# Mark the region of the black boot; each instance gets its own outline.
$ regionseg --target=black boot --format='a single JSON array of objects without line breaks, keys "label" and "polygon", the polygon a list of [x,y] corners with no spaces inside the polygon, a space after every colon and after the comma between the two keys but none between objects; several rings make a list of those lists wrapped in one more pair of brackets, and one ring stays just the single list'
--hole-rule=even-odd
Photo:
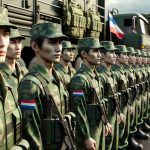
[{"label": "black boot", "polygon": [[129,141],[128,150],[143,150],[143,145],[138,143],[134,138],[133,135],[130,135],[129,137]]},{"label": "black boot", "polygon": [[150,132],[150,127],[147,123],[143,123],[142,130],[145,132]]},{"label": "black boot", "polygon": [[140,139],[148,139],[150,136],[150,135],[142,131],[141,128],[138,128],[138,130],[135,134],[135,138]]}]

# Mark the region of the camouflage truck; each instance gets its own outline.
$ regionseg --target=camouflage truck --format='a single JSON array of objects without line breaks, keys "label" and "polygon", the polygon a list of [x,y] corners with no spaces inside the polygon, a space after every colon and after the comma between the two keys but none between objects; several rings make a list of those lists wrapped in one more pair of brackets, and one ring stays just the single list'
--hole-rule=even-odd
[{"label": "camouflage truck", "polygon": [[131,46],[137,49],[139,49],[150,50],[150,31],[149,21],[143,15],[138,13],[120,14],[119,15],[118,10],[115,9],[112,10],[113,16],[117,24],[122,30],[125,34],[125,38],[122,40],[117,39],[114,35],[112,39],[114,40],[115,44],[125,44],[127,46]]},{"label": "camouflage truck", "polygon": [[[0,5],[8,9],[8,15],[11,23],[15,24],[19,29],[22,35],[23,34],[26,38],[27,39],[23,42],[24,46],[22,53],[22,57],[27,65],[27,67],[30,61],[34,56],[35,55],[30,46],[30,30],[33,24],[37,23],[46,22],[53,22],[62,24],[64,26],[62,27],[64,34],[65,34],[70,37],[71,42],[76,45],[78,38],[85,37],[85,36],[100,37],[103,41],[104,39],[104,32],[105,26],[104,28],[105,16],[105,0],[0,0]],[[99,33],[101,32],[102,34]]]}]

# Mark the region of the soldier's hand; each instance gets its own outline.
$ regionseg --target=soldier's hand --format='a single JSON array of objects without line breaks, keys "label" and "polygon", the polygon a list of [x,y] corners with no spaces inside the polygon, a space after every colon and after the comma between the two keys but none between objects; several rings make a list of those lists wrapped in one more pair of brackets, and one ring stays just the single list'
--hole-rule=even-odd
[{"label": "soldier's hand", "polygon": [[125,122],[125,118],[123,114],[121,112],[120,115],[120,123],[124,123]]},{"label": "soldier's hand", "polygon": [[130,115],[132,115],[134,111],[133,106],[131,106],[129,107]]},{"label": "soldier's hand", "polygon": [[112,134],[112,125],[108,123],[107,124],[105,127],[105,136],[109,135],[107,134]]},{"label": "soldier's hand", "polygon": [[120,121],[120,116],[121,115],[117,114],[117,120],[120,125],[121,119]]},{"label": "soldier's hand", "polygon": [[96,150],[96,141],[94,139],[90,138],[84,141],[85,147],[86,150]]}]

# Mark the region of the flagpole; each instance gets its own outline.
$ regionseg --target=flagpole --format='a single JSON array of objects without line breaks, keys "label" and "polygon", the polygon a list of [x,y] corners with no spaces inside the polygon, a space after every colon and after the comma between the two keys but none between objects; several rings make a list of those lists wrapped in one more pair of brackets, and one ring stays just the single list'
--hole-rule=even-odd
[{"label": "flagpole", "polygon": [[109,31],[108,29],[109,33],[109,40],[112,41],[112,33],[110,31],[110,25],[109,16],[110,10],[108,8],[108,27]]}]

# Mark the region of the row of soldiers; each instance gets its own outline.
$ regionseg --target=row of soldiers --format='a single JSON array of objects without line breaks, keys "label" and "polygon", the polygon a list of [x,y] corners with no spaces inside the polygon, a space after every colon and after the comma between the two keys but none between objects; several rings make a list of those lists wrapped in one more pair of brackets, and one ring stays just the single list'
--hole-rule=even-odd
[{"label": "row of soldiers", "polygon": [[90,37],[83,38],[78,40],[78,54],[82,60],[81,66],[76,72],[70,64],[74,60],[76,48],[68,41],[66,41],[67,37],[62,32],[60,24],[52,23],[42,23],[33,25],[31,31],[31,46],[35,53],[35,61],[28,73],[26,69],[21,63],[16,60],[20,58],[23,37],[15,26],[9,23],[6,9],[2,8],[0,10],[0,71],[0,116],[0,150],[60,150],[58,149],[80,150],[84,149],[91,150],[104,150],[133,149],[140,150],[144,147],[135,140],[138,139],[149,139],[150,123],[149,117],[150,113],[150,89],[149,85],[150,73],[150,53],[134,49],[133,47],[127,47],[124,45],[118,45],[114,46],[114,43],[110,41],[99,41],[99,39]]}]

